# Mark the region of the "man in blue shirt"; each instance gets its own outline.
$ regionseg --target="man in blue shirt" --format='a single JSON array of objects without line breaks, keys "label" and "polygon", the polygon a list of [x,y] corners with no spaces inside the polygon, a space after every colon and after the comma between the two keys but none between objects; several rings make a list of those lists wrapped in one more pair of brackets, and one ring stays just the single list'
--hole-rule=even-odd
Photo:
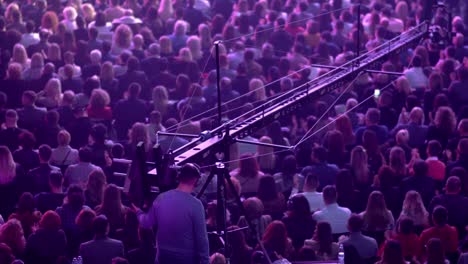
[{"label": "man in blue shirt", "polygon": [[156,239],[158,248],[156,263],[161,264],[169,263],[174,264],[209,264],[209,248],[205,220],[204,208],[201,201],[191,195],[200,177],[200,171],[192,164],[186,164],[181,169],[179,175],[179,186],[175,189],[161,194],[154,202],[152,206],[146,214],[138,209],[138,216],[141,227],[148,228],[157,227]]}]

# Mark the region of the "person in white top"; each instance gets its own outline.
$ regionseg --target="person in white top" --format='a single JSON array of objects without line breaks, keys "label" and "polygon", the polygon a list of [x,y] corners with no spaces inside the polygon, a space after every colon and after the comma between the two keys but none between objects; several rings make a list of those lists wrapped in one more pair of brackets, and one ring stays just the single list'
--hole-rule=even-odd
[{"label": "person in white top", "polygon": [[82,147],[79,151],[79,163],[72,165],[68,166],[65,172],[65,179],[66,185],[76,184],[85,189],[87,183],[89,174],[95,170],[102,170],[101,168],[91,164],[91,159],[92,151],[87,147]]},{"label": "person in white top", "polygon": [[22,35],[20,43],[26,48],[27,48],[31,45],[37,44],[40,41],[39,34],[34,32],[34,28],[35,28],[34,22],[30,21],[29,20],[26,24],[26,30],[27,32],[23,34]]},{"label": "person in white top", "polygon": [[51,165],[62,167],[71,165],[77,163],[79,159],[78,156],[78,150],[70,147],[71,136],[66,130],[62,130],[58,133],[57,138],[58,144],[57,148],[52,150],[51,161]]},{"label": "person in white top", "polygon": [[[317,175],[313,174],[308,174],[306,177],[304,184],[304,188],[303,186],[304,191],[302,194],[307,200],[309,204],[310,210],[311,212],[315,212],[325,208],[325,205],[322,193],[316,191],[319,185],[319,181]],[[291,197],[297,195],[297,187],[294,187],[292,193],[291,192]]]},{"label": "person in white top", "polygon": [[419,55],[415,55],[412,61],[413,65],[414,66],[404,71],[405,76],[408,80],[412,89],[420,88],[424,88],[428,86],[429,80],[424,71],[422,67],[422,59]]},{"label": "person in white top", "polygon": [[313,214],[313,218],[316,222],[320,222],[324,221],[330,223],[332,230],[332,234],[342,234],[348,232],[347,227],[347,222],[351,215],[351,211],[347,208],[341,207],[337,204],[337,194],[335,186],[327,185],[323,190],[323,198],[325,206],[322,210],[318,211]]}]

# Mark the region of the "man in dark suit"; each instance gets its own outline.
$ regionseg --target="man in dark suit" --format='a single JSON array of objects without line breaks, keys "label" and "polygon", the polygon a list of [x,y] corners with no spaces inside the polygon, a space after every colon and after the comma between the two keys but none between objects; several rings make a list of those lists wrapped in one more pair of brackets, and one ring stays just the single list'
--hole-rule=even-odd
[{"label": "man in dark suit", "polygon": [[121,241],[112,239],[108,237],[109,227],[109,222],[106,216],[100,215],[94,219],[93,224],[93,228],[95,235],[94,239],[85,243],[81,244],[79,252],[83,259],[83,263],[88,264],[99,264],[112,263],[112,259],[116,257],[124,257],[124,246]]},{"label": "man in dark suit", "polygon": [[31,181],[33,188],[32,192],[35,194],[42,192],[50,192],[49,179],[49,175],[53,172],[60,172],[60,168],[50,165],[49,161],[50,161],[52,150],[49,145],[41,145],[38,150],[39,154],[39,158],[40,164],[39,166],[29,171],[28,177]]},{"label": "man in dark suit", "polygon": [[35,103],[37,96],[35,92],[28,90],[23,93],[22,98],[22,102],[23,108],[17,110],[19,118],[18,123],[19,127],[26,129],[32,132],[36,131],[38,127],[39,127],[43,124],[46,113],[46,109],[35,107]]},{"label": "man in dark suit", "polygon": [[285,20],[282,18],[278,18],[276,21],[275,30],[271,35],[269,41],[273,46],[275,50],[275,54],[278,56],[284,56],[291,48],[293,44],[293,39],[292,37],[289,33],[284,30],[285,24]]},{"label": "man in dark suit", "polygon": [[130,84],[134,83],[138,83],[141,88],[141,93],[144,98],[148,98],[150,95],[148,87],[148,80],[146,74],[142,71],[139,70],[140,64],[137,58],[132,56],[128,59],[127,64],[127,72],[119,78],[119,89],[121,97],[123,97],[124,93],[128,89]]},{"label": "man in dark suit", "polygon": [[427,175],[428,171],[428,166],[426,162],[422,160],[415,161],[413,168],[414,172],[414,176],[411,176],[404,179],[402,183],[402,187],[403,193],[413,190],[419,192],[423,201],[426,206],[428,206],[431,200],[435,193],[435,185],[433,179]]},{"label": "man in dark suit", "polygon": [[466,233],[465,226],[468,221],[468,211],[465,209],[468,208],[468,198],[467,198],[460,194],[461,190],[461,183],[460,179],[456,176],[452,176],[448,178],[445,187],[445,193],[434,197],[430,203],[429,208],[429,212],[432,214],[434,208],[438,206],[442,206],[446,208],[448,213],[448,224],[452,226],[456,227],[459,233],[459,238],[462,239],[465,237]]},{"label": "man in dark suit", "polygon": [[121,140],[127,139],[128,135],[128,131],[134,123],[139,122],[144,122],[146,116],[147,110],[146,105],[144,101],[139,99],[139,97],[141,90],[141,86],[137,83],[132,83],[128,88],[128,95],[127,99],[123,99],[117,102],[116,106],[114,107],[113,114],[115,118],[115,127],[117,134],[117,138]]},{"label": "man in dark suit", "polygon": [[5,122],[0,129],[0,145],[4,145],[8,147],[12,153],[20,146],[19,137],[23,130],[19,128],[18,128],[17,124],[18,116],[16,111],[11,109],[6,111],[5,118]]}]

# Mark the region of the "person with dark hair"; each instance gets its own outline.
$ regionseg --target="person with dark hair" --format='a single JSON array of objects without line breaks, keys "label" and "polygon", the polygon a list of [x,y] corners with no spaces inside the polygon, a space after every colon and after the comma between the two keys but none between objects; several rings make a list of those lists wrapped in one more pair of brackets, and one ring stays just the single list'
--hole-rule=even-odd
[{"label": "person with dark hair", "polygon": [[[13,152],[18,149],[20,144],[19,139],[20,134],[24,131],[22,129],[18,128],[17,124],[18,118],[17,111],[10,109],[5,111],[4,118],[4,123],[0,124],[4,127],[0,129],[0,145],[4,145],[8,147],[12,153]],[[1,120],[1,115],[0,118]]]},{"label": "person with dark hair", "polygon": [[66,169],[65,174],[65,185],[67,186],[73,184],[77,184],[83,188],[85,188],[88,177],[91,172],[95,170],[102,170],[97,166],[91,164],[92,158],[92,150],[88,147],[83,147],[79,149],[78,157],[79,155],[79,160],[78,164],[71,165]]},{"label": "person with dark hair", "polygon": [[19,139],[21,148],[17,150],[13,153],[13,157],[15,161],[20,164],[25,172],[27,172],[31,169],[38,167],[40,163],[39,159],[39,155],[33,150],[36,144],[36,140],[35,135],[28,131],[25,131],[20,134]]},{"label": "person with dark hair", "polygon": [[331,225],[327,222],[318,222],[315,229],[314,236],[310,239],[304,241],[304,247],[310,248],[314,250],[317,260],[323,260],[321,261],[331,260],[335,260],[338,258],[339,248],[338,244],[333,241],[333,237],[331,231]]},{"label": "person with dark hair", "polygon": [[194,164],[185,164],[180,170],[178,177],[179,183],[178,188],[166,192],[158,196],[146,214],[139,209],[137,212],[141,228],[151,228],[155,225],[158,226],[156,237],[158,248],[157,263],[184,263],[188,264],[200,263],[207,264],[209,260],[208,240],[206,229],[204,208],[201,202],[191,195],[200,177],[199,169]]},{"label": "person with dark hair", "polygon": [[37,130],[37,129],[42,123],[46,114],[45,109],[36,107],[35,103],[37,96],[34,91],[28,90],[23,93],[21,101],[22,101],[23,108],[17,110],[18,114],[18,126],[33,132]]},{"label": "person with dark hair", "polygon": [[291,197],[287,204],[287,210],[286,215],[282,218],[282,222],[285,224],[287,231],[289,237],[291,238],[294,248],[297,249],[301,248],[304,244],[305,240],[311,237],[314,231],[315,223],[311,216],[311,211],[307,202],[307,200],[303,194],[298,194],[292,197]]},{"label": "person with dark hair", "polygon": [[109,221],[105,215],[100,215],[95,218],[93,222],[93,228],[95,236],[93,240],[86,242],[81,244],[79,252],[83,259],[83,263],[92,264],[112,263],[112,260],[116,257],[124,257],[124,246],[122,242],[118,240],[112,239],[108,237],[109,229]]},{"label": "person with dark hair", "polygon": [[418,243],[419,239],[418,235],[414,231],[414,225],[412,219],[405,217],[401,217],[398,222],[398,225],[395,231],[390,234],[383,246],[385,249],[385,244],[389,241],[394,240],[398,241],[401,245],[403,254],[403,257],[407,260],[411,260],[417,258],[420,254],[419,250],[420,250]]},{"label": "person with dark hair", "polygon": [[52,151],[51,147],[48,145],[41,145],[38,150],[39,154],[39,158],[40,164],[39,166],[35,168],[30,170],[28,174],[28,177],[31,181],[33,188],[32,193],[35,194],[43,192],[50,192],[49,183],[49,175],[54,172],[60,172],[59,168],[51,165],[50,162]]},{"label": "person with dark hair", "polygon": [[258,187],[257,196],[262,202],[264,206],[264,213],[271,215],[273,219],[280,219],[284,211],[285,207],[285,198],[283,194],[277,190],[277,186],[273,177],[269,175],[260,178]]},{"label": "person with dark hair", "polygon": [[68,238],[71,233],[77,229],[77,226],[75,220],[81,210],[86,209],[90,209],[84,203],[84,194],[83,190],[80,186],[76,185],[71,185],[68,189],[66,196],[66,199],[62,205],[55,210],[59,215],[61,219],[62,223],[62,228],[66,233]]},{"label": "person with dark hair", "polygon": [[369,108],[366,113],[365,118],[365,126],[361,127],[357,129],[355,134],[356,136],[357,144],[363,144],[364,139],[363,138],[364,132],[368,130],[374,131],[378,139],[378,143],[381,144],[385,143],[388,137],[388,129],[386,126],[382,125],[379,124],[381,118],[381,114],[379,109],[375,108]]},{"label": "person with dark hair", "polygon": [[422,57],[418,55],[415,55],[412,60],[412,67],[406,70],[404,73],[410,84],[411,88],[415,89],[428,87],[429,81],[428,77],[424,73]]},{"label": "person with dark hair", "polygon": [[36,207],[42,214],[49,210],[56,210],[63,202],[65,195],[63,192],[63,185],[64,177],[60,171],[52,171],[48,176],[49,191],[46,191],[36,194],[34,198],[35,199]]},{"label": "person with dark hair", "polygon": [[129,88],[133,83],[139,84],[141,90],[140,92],[143,98],[147,98],[150,94],[148,87],[148,79],[145,73],[140,70],[140,63],[137,58],[132,56],[128,59],[127,64],[127,72],[119,77],[119,92],[121,99],[125,92],[130,93]]},{"label": "person with dark hair", "polygon": [[89,139],[89,143],[88,147],[90,148],[92,154],[91,157],[91,163],[98,166],[104,170],[106,167],[110,166],[109,162],[110,156],[110,147],[106,143],[106,139],[108,135],[108,129],[103,123],[98,123],[92,127]]},{"label": "person with dark hair", "polygon": [[461,167],[468,171],[468,138],[464,138],[459,141],[457,149],[457,158],[454,162],[449,162],[447,166],[447,172],[450,172],[453,168],[457,167]]},{"label": "person with dark hair", "polygon": [[[127,95],[128,95],[126,99],[122,99],[116,103],[112,113],[115,118],[115,127],[117,134],[117,139],[122,140],[127,139],[128,131],[132,126],[135,122],[140,122],[144,123],[147,112],[147,108],[145,102],[139,98],[141,91],[141,86],[137,83],[132,83],[128,86]],[[132,111],[128,111],[128,109],[132,109]]]},{"label": "person with dark hair", "polygon": [[402,191],[405,193],[412,190],[418,191],[421,195],[423,202],[427,206],[435,193],[435,184],[433,179],[427,175],[428,173],[428,166],[425,161],[421,160],[416,160],[413,166],[414,175],[403,179],[402,184]]},{"label": "person with dark hair", "polygon": [[405,264],[407,263],[404,258],[402,247],[399,241],[393,240],[389,240],[385,245],[383,250],[384,250],[381,261],[376,262],[376,264]]},{"label": "person with dark hair", "polygon": [[345,248],[350,247],[355,249],[362,260],[369,260],[377,256],[377,252],[378,248],[377,242],[373,238],[366,236],[362,234],[362,230],[364,223],[362,217],[356,214],[352,214],[349,218],[347,225],[347,229],[349,230],[350,234],[348,238],[342,241]]},{"label": "person with dark hair", "polygon": [[458,233],[455,227],[448,225],[448,213],[446,208],[442,206],[436,206],[432,213],[432,221],[434,226],[427,229],[423,231],[421,235],[419,240],[420,252],[425,252],[425,247],[431,238],[436,238],[440,239],[443,243],[446,254],[456,253],[458,244]]},{"label": "person with dark hair", "polygon": [[323,190],[323,198],[325,205],[325,207],[319,211],[316,211],[313,215],[313,219],[317,222],[325,221],[331,223],[332,232],[334,235],[338,235],[342,234],[347,233],[346,225],[348,220],[351,215],[351,211],[347,208],[341,207],[337,204],[337,192],[335,186],[327,185]]},{"label": "person with dark hair", "polygon": [[[314,147],[312,151],[311,157],[314,165],[308,166],[303,169],[301,173],[303,175],[313,174],[318,176],[320,184],[323,186],[330,185],[334,185],[336,182],[336,176],[339,170],[335,164],[329,164],[327,161],[327,150],[322,147]],[[321,187],[319,185],[317,191],[321,191]]]},{"label": "person with dark hair", "polygon": [[53,148],[57,147],[58,143],[57,142],[57,136],[61,129],[62,129],[59,124],[59,120],[60,118],[59,113],[55,110],[51,110],[46,113],[46,114],[44,122],[38,129],[36,132],[38,144],[47,144],[51,147]]},{"label": "person with dark hair", "polygon": [[435,196],[430,203],[428,208],[431,213],[435,207],[439,206],[443,206],[447,211],[448,215],[448,219],[447,223],[452,226],[456,227],[459,235],[460,240],[464,238],[466,234],[465,226],[468,221],[468,212],[464,208],[468,208],[468,198],[464,197],[461,193],[462,188],[460,178],[456,176],[452,176],[447,179],[444,190],[445,190],[445,193]]},{"label": "person with dark hair", "polygon": [[275,23],[275,28],[273,32],[271,34],[268,42],[273,46],[275,50],[275,54],[278,56],[284,56],[290,49],[293,45],[293,37],[286,31],[285,30],[285,22],[284,18],[278,18]]}]

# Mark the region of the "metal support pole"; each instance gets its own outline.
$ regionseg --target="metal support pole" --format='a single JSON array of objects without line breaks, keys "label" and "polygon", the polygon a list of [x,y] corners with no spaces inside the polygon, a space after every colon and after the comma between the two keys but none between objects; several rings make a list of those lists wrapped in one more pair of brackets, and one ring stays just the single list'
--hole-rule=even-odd
[{"label": "metal support pole", "polygon": [[219,236],[223,241],[225,253],[226,258],[230,259],[230,254],[229,250],[230,244],[229,246],[227,238],[226,209],[226,191],[225,180],[227,172],[224,162],[216,162],[217,187],[217,232]]},{"label": "metal support pole", "polygon": [[216,56],[216,66],[217,82],[218,108],[218,125],[220,126],[222,122],[222,114],[221,101],[222,103],[221,96],[220,77],[220,71],[219,52],[219,44],[221,44],[221,41],[216,41],[215,43],[214,41]]}]

